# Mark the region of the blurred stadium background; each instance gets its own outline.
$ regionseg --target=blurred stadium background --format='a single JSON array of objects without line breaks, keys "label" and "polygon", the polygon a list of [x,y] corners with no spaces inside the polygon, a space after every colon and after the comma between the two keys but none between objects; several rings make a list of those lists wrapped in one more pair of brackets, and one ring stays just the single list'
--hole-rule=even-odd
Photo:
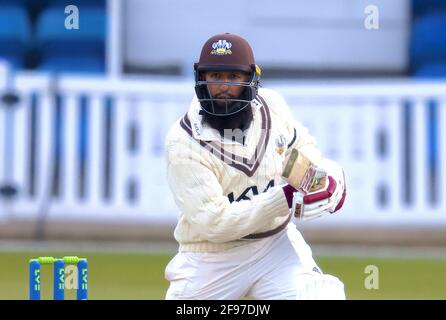
[{"label": "blurred stadium background", "polygon": [[[205,1],[107,0],[0,0],[0,299],[27,299],[27,259],[40,255],[84,255],[89,258],[91,299],[163,299],[167,284],[163,277],[164,267],[177,250],[172,234],[178,213],[165,180],[164,138],[173,122],[185,112],[193,95],[193,66],[205,40],[216,33],[233,32],[248,39],[263,70],[263,85],[283,93],[297,119],[304,123],[316,137],[321,150],[345,168],[349,194],[341,214],[298,225],[324,271],[338,276],[345,282],[348,298],[356,299],[446,299],[446,285],[446,196],[446,4],[446,0],[315,0],[245,1],[227,0],[221,5]],[[367,265],[376,265],[381,273],[379,290],[368,290],[364,284]],[[79,17],[78,28],[66,28],[75,25],[76,13]],[[48,276],[44,289],[52,287]]]}]

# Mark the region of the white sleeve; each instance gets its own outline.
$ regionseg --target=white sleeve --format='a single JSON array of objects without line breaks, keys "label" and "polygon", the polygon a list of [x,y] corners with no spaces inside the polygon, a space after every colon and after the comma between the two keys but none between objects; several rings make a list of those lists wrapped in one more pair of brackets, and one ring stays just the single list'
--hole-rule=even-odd
[{"label": "white sleeve", "polygon": [[303,153],[313,162],[320,165],[322,161],[322,154],[316,146],[316,140],[308,131],[308,129],[296,121],[292,122],[294,128],[295,136],[294,141],[291,141],[289,148],[287,150],[286,157],[290,151],[294,148]]},{"label": "white sleeve", "polygon": [[287,123],[289,134],[287,149],[284,156],[287,157],[293,148],[294,148],[303,153],[314,163],[318,165],[318,166],[327,170],[328,174],[337,177],[343,176],[342,169],[339,165],[323,157],[321,152],[317,147],[316,139],[310,134],[308,129],[299,122],[295,120],[285,99],[279,94],[271,90],[270,93],[276,106],[280,112],[283,118]]},{"label": "white sleeve", "polygon": [[315,163],[319,163],[321,160],[321,153],[316,146],[316,139],[309,133],[308,129],[299,122],[295,120],[287,103],[281,95],[274,91],[269,91],[270,98],[274,103],[276,109],[280,116],[286,123],[286,127],[288,128],[287,149],[284,156],[287,157],[293,148],[294,148],[301,152],[305,153],[308,158]]},{"label": "white sleeve", "polygon": [[215,243],[237,240],[254,232],[262,227],[271,224],[275,217],[289,215],[289,210],[287,201],[281,186],[269,188],[266,192],[253,196],[251,200],[235,201],[231,203],[225,195],[217,178],[210,168],[194,159],[181,161],[174,160],[172,155],[168,161],[168,182],[176,202],[185,218],[190,224],[194,231],[198,233],[202,238]]},{"label": "white sleeve", "polygon": [[292,148],[296,148],[300,152],[304,153],[309,159],[319,167],[325,169],[328,174],[340,179],[343,174],[342,168],[336,163],[331,160],[324,157],[321,152],[317,147],[316,143],[316,139],[309,133],[308,129],[298,122],[293,120],[293,124],[295,129],[296,135],[295,141],[290,146],[287,150],[286,154],[291,151]]}]

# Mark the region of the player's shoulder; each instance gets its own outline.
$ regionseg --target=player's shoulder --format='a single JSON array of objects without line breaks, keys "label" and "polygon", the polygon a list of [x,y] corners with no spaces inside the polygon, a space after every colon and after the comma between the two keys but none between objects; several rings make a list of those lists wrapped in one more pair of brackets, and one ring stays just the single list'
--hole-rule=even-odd
[{"label": "player's shoulder", "polygon": [[289,108],[287,103],[283,96],[278,92],[272,89],[266,88],[259,88],[258,95],[264,100],[268,107],[271,113],[277,114],[277,115],[285,117],[289,117]]},{"label": "player's shoulder", "polygon": [[186,131],[184,128],[184,123],[186,120],[186,114],[185,114],[175,121],[175,122],[171,127],[168,132],[166,136],[165,142],[166,146],[168,146],[176,144],[182,144],[189,140],[190,140],[190,136]]},{"label": "player's shoulder", "polygon": [[166,159],[169,163],[173,163],[181,158],[186,158],[190,156],[190,152],[191,150],[187,147],[189,144],[188,140],[189,138],[181,124],[184,119],[184,114],[173,124],[168,133],[165,140],[165,153]]},{"label": "player's shoulder", "polygon": [[198,112],[199,106],[198,98],[194,95],[189,106],[188,110],[178,119],[174,123],[169,130],[165,140],[166,145],[177,143],[183,143],[192,140],[190,129],[191,125],[190,121],[190,117],[191,113],[194,114]]},{"label": "player's shoulder", "polygon": [[261,87],[260,89],[259,87],[258,93],[261,97],[272,102],[276,101],[277,100],[283,100],[283,98],[281,94],[275,90],[274,90],[270,88]]}]

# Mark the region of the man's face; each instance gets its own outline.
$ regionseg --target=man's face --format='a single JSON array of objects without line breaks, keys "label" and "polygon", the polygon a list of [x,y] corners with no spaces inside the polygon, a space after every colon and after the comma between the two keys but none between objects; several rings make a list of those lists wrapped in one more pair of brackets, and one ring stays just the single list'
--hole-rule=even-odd
[{"label": "man's face", "polygon": [[[245,82],[249,81],[249,74],[244,72],[238,71],[209,71],[204,73],[205,81],[220,82],[222,83],[208,85],[210,93],[213,98],[222,99],[233,99],[238,98],[244,89],[244,87],[239,85],[228,85],[227,82]],[[222,100],[217,102],[217,104],[225,106],[226,102]]]}]

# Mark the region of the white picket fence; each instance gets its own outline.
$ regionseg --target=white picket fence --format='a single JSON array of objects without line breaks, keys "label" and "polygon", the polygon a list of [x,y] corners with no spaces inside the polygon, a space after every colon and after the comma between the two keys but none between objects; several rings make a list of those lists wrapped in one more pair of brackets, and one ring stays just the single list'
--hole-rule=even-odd
[{"label": "white picket fence", "polygon": [[[11,185],[17,187],[18,193],[13,199],[0,198],[0,220],[19,219],[32,221],[43,216],[50,221],[95,221],[175,224],[178,212],[165,179],[164,139],[170,127],[187,109],[193,94],[193,85],[190,81],[158,80],[126,80],[62,77],[56,81],[47,75],[17,74],[8,85],[21,97],[18,105],[12,109],[0,104],[0,186]],[[341,214],[321,219],[315,223],[335,226],[362,223],[393,225],[412,227],[423,225],[446,225],[446,176],[444,166],[446,155],[446,83],[382,82],[350,83],[331,84],[303,83],[286,84],[274,83],[269,86],[282,93],[288,102],[296,118],[309,128],[324,153],[344,166],[347,180],[348,196]],[[437,165],[434,178],[430,175],[428,122],[429,100],[436,104],[437,142]],[[86,115],[84,133],[86,137],[85,158],[80,154],[81,118]],[[436,192],[436,200],[430,197],[431,192]],[[56,130],[55,123],[61,124],[60,131]]]},{"label": "white picket fence", "polygon": [[[301,120],[317,138],[321,149],[327,156],[341,163],[345,169],[348,191],[348,197],[342,214],[318,221],[321,224],[341,225],[362,223],[374,226],[385,225],[418,227],[423,225],[437,226],[446,224],[446,174],[444,165],[446,158],[446,83],[388,82],[376,82],[348,83],[332,85],[298,85],[276,88],[287,97],[297,118]],[[433,163],[429,160],[430,144],[434,144],[436,159]],[[427,133],[431,124],[436,126],[435,139]],[[429,119],[430,104],[434,104],[434,119]],[[380,144],[384,150],[380,152]]]}]

